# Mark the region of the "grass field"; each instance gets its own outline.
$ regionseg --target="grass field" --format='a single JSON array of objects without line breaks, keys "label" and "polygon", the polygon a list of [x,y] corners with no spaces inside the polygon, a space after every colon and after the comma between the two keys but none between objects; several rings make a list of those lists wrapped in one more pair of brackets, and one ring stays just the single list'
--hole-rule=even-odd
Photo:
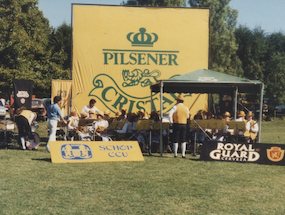
[{"label": "grass field", "polygon": [[[0,149],[0,214],[112,214],[259,214],[285,214],[285,168],[281,166],[200,161],[198,156],[186,155],[186,159],[173,158],[173,154],[167,153],[161,158],[157,153],[153,156],[145,156],[145,162],[116,162],[73,164],[51,164],[50,155],[45,152],[45,143],[43,142],[37,151],[23,151],[14,143],[7,149]],[[262,142],[285,144],[285,121],[262,122]],[[38,132],[42,138],[47,136],[45,131],[46,123],[41,123]]]}]

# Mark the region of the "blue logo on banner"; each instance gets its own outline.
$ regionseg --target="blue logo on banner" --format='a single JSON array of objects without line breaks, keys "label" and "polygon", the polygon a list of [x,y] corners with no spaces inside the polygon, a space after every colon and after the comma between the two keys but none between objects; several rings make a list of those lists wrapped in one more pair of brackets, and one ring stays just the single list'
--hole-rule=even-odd
[{"label": "blue logo on banner", "polygon": [[72,160],[85,160],[90,159],[92,158],[92,154],[91,150],[89,146],[84,144],[65,144],[61,146],[61,154],[63,159]]}]

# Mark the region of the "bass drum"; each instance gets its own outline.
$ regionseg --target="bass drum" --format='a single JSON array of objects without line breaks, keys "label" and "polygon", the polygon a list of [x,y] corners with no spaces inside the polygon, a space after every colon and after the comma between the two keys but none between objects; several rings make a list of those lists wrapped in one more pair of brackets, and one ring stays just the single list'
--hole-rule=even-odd
[{"label": "bass drum", "polygon": [[[40,137],[36,132],[32,132],[32,133],[34,137],[34,146],[36,150],[40,144]],[[29,148],[27,149],[32,149],[32,146],[29,140],[26,140],[26,146]]]}]

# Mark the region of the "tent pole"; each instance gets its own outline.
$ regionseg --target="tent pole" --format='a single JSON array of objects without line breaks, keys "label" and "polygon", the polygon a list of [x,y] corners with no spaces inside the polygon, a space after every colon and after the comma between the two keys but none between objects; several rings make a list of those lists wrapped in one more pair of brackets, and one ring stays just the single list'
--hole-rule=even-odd
[{"label": "tent pole", "polygon": [[163,81],[161,81],[160,84],[160,120],[161,118],[160,123],[160,155],[162,158],[163,154],[163,131],[162,127],[163,111]]},{"label": "tent pole", "polygon": [[[151,139],[152,133],[151,129],[150,128],[149,137],[149,144],[148,148],[149,146],[148,151],[150,156],[152,154],[151,149],[151,145],[152,137]],[[150,115],[153,109],[153,104],[152,89],[152,85],[151,87],[151,95],[150,96],[151,100],[150,105],[151,103],[150,113]]]},{"label": "tent pole", "polygon": [[264,85],[262,82],[260,92],[260,104],[259,111],[260,109],[259,118],[259,130],[257,142],[260,143],[261,135],[261,124],[262,120],[263,106],[263,95]]},{"label": "tent pole", "polygon": [[237,106],[238,92],[238,88],[236,85],[235,94],[235,102],[234,115],[234,120],[236,120],[237,112]]}]

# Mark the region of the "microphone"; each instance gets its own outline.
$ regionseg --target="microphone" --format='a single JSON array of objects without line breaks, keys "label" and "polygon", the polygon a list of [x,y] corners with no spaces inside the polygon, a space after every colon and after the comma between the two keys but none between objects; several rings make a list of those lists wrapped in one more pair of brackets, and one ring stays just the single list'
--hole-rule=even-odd
[{"label": "microphone", "polygon": [[82,94],[84,92],[78,92],[75,94],[79,95],[77,94]]}]

